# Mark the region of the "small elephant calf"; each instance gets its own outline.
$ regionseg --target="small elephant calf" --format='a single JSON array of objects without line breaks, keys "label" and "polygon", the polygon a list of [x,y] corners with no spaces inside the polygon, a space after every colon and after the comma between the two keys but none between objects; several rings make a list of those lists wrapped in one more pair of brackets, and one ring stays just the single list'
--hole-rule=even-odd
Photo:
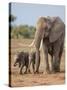
[{"label": "small elephant calf", "polygon": [[25,65],[26,67],[26,69],[24,73],[27,73],[29,61],[29,54],[26,52],[20,52],[17,57],[15,62],[14,65],[15,67],[18,63],[19,64],[20,72],[20,74],[22,74],[22,70]]},{"label": "small elephant calf", "polygon": [[34,68],[35,62],[35,55],[36,53],[35,52],[31,52],[30,54],[27,52],[20,52],[17,57],[15,62],[14,65],[15,67],[18,63],[19,64],[20,72],[20,74],[22,74],[22,70],[25,65],[26,67],[26,69],[24,73],[30,72],[30,66],[32,62],[32,68],[34,73],[35,69],[35,66]]}]

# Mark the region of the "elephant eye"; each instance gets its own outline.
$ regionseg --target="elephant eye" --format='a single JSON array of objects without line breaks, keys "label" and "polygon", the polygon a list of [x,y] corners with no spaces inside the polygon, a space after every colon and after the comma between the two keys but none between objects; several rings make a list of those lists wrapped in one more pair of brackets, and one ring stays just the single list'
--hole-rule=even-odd
[{"label": "elephant eye", "polygon": [[48,32],[49,30],[47,26],[45,29],[45,32]]}]

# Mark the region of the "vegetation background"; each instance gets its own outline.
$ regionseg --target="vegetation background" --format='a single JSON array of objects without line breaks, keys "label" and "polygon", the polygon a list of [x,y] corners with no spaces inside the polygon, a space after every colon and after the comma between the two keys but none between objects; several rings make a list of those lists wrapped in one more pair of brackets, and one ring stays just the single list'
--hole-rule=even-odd
[{"label": "vegetation background", "polygon": [[13,38],[17,39],[16,38],[18,39],[23,38],[34,38],[35,31],[35,27],[34,26],[24,25],[18,25],[16,26],[11,23],[13,22],[18,18],[16,16],[12,15],[10,15],[9,18],[9,25],[11,26],[10,30],[11,28],[11,32],[8,32],[11,34],[11,38],[15,39]]}]

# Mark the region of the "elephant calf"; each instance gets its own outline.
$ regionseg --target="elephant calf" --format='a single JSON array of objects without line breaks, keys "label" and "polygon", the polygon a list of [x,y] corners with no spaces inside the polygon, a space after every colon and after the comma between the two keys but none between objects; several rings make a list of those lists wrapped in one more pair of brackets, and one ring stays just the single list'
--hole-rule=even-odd
[{"label": "elephant calf", "polygon": [[29,58],[29,53],[27,52],[20,52],[17,57],[15,62],[14,65],[15,67],[18,63],[19,64],[20,72],[20,74],[22,74],[22,70],[25,65],[26,67],[26,69],[24,73],[27,73],[28,69],[29,60],[28,56]]},{"label": "elephant calf", "polygon": [[30,54],[27,52],[20,52],[17,57],[15,62],[14,65],[15,67],[18,63],[19,64],[20,72],[20,74],[22,74],[22,70],[25,65],[26,67],[26,69],[24,73],[30,72],[30,65],[32,64],[33,73],[35,70],[35,55],[36,53],[35,52],[31,52]]}]

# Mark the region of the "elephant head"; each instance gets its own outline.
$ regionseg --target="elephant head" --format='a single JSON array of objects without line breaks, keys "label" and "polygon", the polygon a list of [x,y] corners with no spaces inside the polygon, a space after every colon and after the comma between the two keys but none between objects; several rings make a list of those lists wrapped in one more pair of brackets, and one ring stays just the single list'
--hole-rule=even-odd
[{"label": "elephant head", "polygon": [[57,39],[58,41],[58,39],[65,31],[64,30],[65,26],[62,20],[58,17],[51,17],[47,16],[49,17],[40,17],[37,22],[36,24],[36,28],[35,39],[35,47],[39,49],[40,47],[41,40],[44,38],[49,37],[49,39],[50,43],[55,42]]}]

